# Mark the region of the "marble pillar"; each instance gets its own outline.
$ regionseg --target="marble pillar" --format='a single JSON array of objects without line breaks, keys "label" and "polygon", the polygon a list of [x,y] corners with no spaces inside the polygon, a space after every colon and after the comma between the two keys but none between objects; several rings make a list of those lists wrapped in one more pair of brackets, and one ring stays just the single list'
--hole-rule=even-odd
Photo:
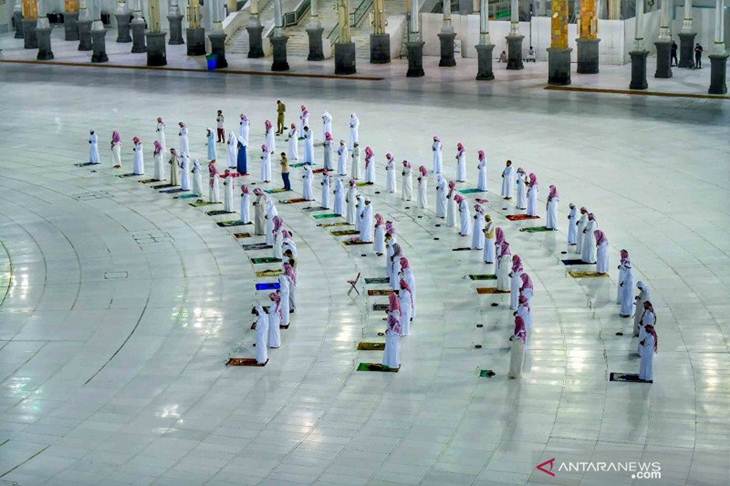
[{"label": "marble pillar", "polygon": [[[211,53],[217,57],[217,68],[227,68],[228,66],[225,49],[225,43],[226,35],[221,29],[219,30],[217,29],[209,35],[209,39],[211,44]],[[217,24],[221,24],[218,21]]]},{"label": "marble pillar", "polygon": [[440,56],[439,67],[452,67],[456,65],[454,54],[454,41],[456,36],[451,21],[451,0],[443,0],[442,26],[441,31],[437,34],[440,44]]},{"label": "marble pillar", "polygon": [[148,31],[146,34],[146,42],[147,64],[149,66],[163,66],[167,65],[166,54],[166,32],[154,32]]},{"label": "marble pillar", "polygon": [[320,61],[324,60],[323,45],[322,34],[323,36],[323,29],[320,23],[318,13],[318,0],[310,0],[310,20],[306,28],[306,30],[308,37],[308,61]]},{"label": "marble pillar", "polygon": [[678,68],[692,68],[694,65],[694,48],[696,32],[693,31],[693,27],[692,0],[684,0],[684,15],[682,27],[678,35],[680,40],[679,51],[679,55]]},{"label": "marble pillar", "polygon": [[92,45],[91,32],[91,20],[80,17],[77,23],[79,35],[79,40],[78,51],[91,51],[93,47]]},{"label": "marble pillar", "polygon": [[185,43],[182,34],[182,24],[183,16],[179,9],[178,0],[170,0],[168,4],[168,13],[167,17],[169,26],[169,36],[168,45],[181,45]]},{"label": "marble pillar", "polygon": [[373,6],[373,15],[372,26],[373,30],[370,36],[370,62],[374,64],[384,64],[390,62],[390,38],[389,34],[385,32],[385,25],[386,23],[384,9],[384,0],[375,0]]},{"label": "marble pillar", "polygon": [[714,43],[712,52],[709,56],[711,64],[711,83],[707,93],[720,95],[727,93],[726,78],[726,68],[728,53],[725,47],[724,38],[724,0],[716,0],[715,9],[715,20]]},{"label": "marble pillar", "polygon": [[23,29],[24,49],[38,49],[38,44],[36,32],[37,24],[37,19],[23,19],[22,23]]},{"label": "marble pillar", "polygon": [[553,14],[551,20],[551,46],[548,50],[548,83],[556,85],[567,85],[571,84],[571,74],[570,57],[572,49],[568,48],[568,25],[569,19],[568,0],[553,0],[552,4],[553,8]]},{"label": "marble pillar", "polygon": [[145,23],[141,16],[136,13],[131,23],[132,37],[133,44],[131,51],[133,53],[142,53],[146,52],[145,35]]},{"label": "marble pillar", "polygon": [[77,26],[78,16],[78,12],[64,12],[64,40],[69,41],[75,41],[79,40],[78,25]]},{"label": "marble pillar", "polygon": [[477,80],[494,80],[494,77],[492,65],[494,45],[491,43],[489,33],[489,21],[488,0],[480,0],[480,41],[475,47],[478,57],[478,71],[476,77]]},{"label": "marble pillar", "polygon": [[670,33],[670,27],[669,7],[670,1],[663,0],[661,4],[660,14],[659,31],[655,44],[657,57],[655,78],[672,78],[671,63],[671,49],[672,41]]},{"label": "marble pillar", "polygon": [[519,34],[519,25],[518,4],[518,0],[511,0],[510,5],[510,33],[506,36],[507,46],[507,57],[508,57],[506,69],[511,70],[519,70],[524,69],[522,53],[522,43],[524,36]]},{"label": "marble pillar", "polygon": [[423,67],[423,47],[425,42],[418,40],[413,40],[406,43],[408,59],[408,70],[406,76],[409,77],[423,77],[425,74]]},{"label": "marble pillar", "polygon": [[51,35],[51,28],[47,17],[39,18],[36,28],[36,35],[38,47],[37,60],[50,60],[54,58],[54,55],[52,51],[51,40],[50,33]]},{"label": "marble pillar", "polygon": [[92,43],[92,54],[91,63],[99,63],[108,62],[108,56],[106,52],[105,42],[106,30],[101,20],[97,20],[92,23],[91,33]]}]

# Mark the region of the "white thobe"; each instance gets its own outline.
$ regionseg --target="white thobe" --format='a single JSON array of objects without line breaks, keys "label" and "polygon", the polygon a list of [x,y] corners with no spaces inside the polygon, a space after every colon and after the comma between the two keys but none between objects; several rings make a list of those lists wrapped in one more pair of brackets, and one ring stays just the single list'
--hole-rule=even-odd
[{"label": "white thobe", "polygon": [[369,159],[366,158],[365,163],[365,181],[370,184],[375,184],[376,180],[375,165],[374,156]]},{"label": "white thobe", "polygon": [[350,187],[347,192],[346,196],[347,210],[346,219],[347,223],[352,224],[356,224],[357,217],[356,207],[357,199],[356,197],[357,193],[355,187]]},{"label": "white thobe", "polygon": [[411,201],[413,189],[412,184],[412,169],[409,167],[404,167],[402,171],[402,199],[405,201]]},{"label": "white thobe", "polygon": [[335,183],[334,194],[334,213],[340,216],[345,215],[345,195],[342,180],[338,178]]},{"label": "white thobe", "polygon": [[546,226],[548,229],[557,230],[557,222],[558,218],[557,215],[559,199],[558,197],[553,197],[547,202],[546,209]]},{"label": "white thobe", "polygon": [[633,275],[633,271],[630,265],[622,264],[620,268],[622,268],[618,289],[618,294],[620,306],[620,316],[629,317],[633,312],[633,306],[634,302],[633,293],[634,280]]},{"label": "white thobe", "polygon": [[305,150],[304,155],[304,162],[310,164],[314,164],[314,151],[313,136],[311,130],[309,130],[304,133],[304,146]]},{"label": "white thobe", "polygon": [[596,260],[596,244],[594,232],[598,227],[596,220],[590,221],[589,219],[583,232],[583,239],[581,253],[581,261],[589,263],[594,263]]},{"label": "white thobe", "polygon": [[356,180],[360,179],[360,150],[359,146],[351,148],[351,177]]},{"label": "white thobe", "polygon": [[416,317],[416,294],[417,296],[415,277],[412,269],[410,267],[402,270],[402,276],[408,285],[411,292],[412,302],[411,317],[414,318]]},{"label": "white thobe", "polygon": [[313,173],[310,166],[306,165],[304,168],[304,173],[302,177],[303,181],[303,189],[302,193],[305,200],[310,201],[314,200],[312,187],[312,183]]},{"label": "white thobe", "polygon": [[374,237],[374,244],[373,249],[376,254],[382,254],[385,249],[385,228],[383,224],[375,226]]},{"label": "white thobe", "polygon": [[338,165],[337,172],[338,170],[338,175],[343,176],[347,176],[347,163],[348,151],[346,146],[340,145],[337,151],[338,159]]},{"label": "white thobe", "polygon": [[276,140],[274,131],[273,127],[267,129],[265,135],[265,143],[267,148],[270,153],[274,153],[276,150]]},{"label": "white thobe", "polygon": [[264,205],[266,201],[264,196],[257,196],[256,200],[254,203],[254,233],[257,235],[265,235],[265,209]]},{"label": "white thobe", "polygon": [[400,335],[397,333],[390,330],[386,330],[386,335],[384,355],[382,365],[391,368],[400,368]]},{"label": "white thobe", "polygon": [[234,183],[235,179],[230,176],[224,178],[224,183],[223,181],[224,189],[224,210],[227,212],[233,212],[234,201]]},{"label": "white thobe", "polygon": [[329,177],[325,174],[321,183],[321,207],[323,208],[330,209],[330,186]]},{"label": "white thobe", "polygon": [[89,162],[93,164],[100,164],[100,156],[98,148],[98,137],[96,133],[90,134],[89,143]]},{"label": "white thobe", "polygon": [[220,180],[219,174],[216,173],[213,177],[212,181],[209,181],[209,202],[220,202],[220,193],[219,178]]},{"label": "white thobe", "polygon": [[570,211],[568,218],[568,224],[567,239],[568,245],[575,245],[577,240],[577,211],[574,206]]},{"label": "white thobe", "polygon": [[400,288],[399,281],[399,276],[401,269],[400,256],[393,258],[392,256],[390,259],[390,284],[391,288],[395,290]]},{"label": "white thobe", "polygon": [[271,302],[269,308],[268,345],[269,348],[279,348],[281,345],[280,322],[280,317],[279,306],[275,302]]},{"label": "white thobe", "polygon": [[[490,222],[485,229],[484,250],[483,257],[484,263],[491,264],[495,262],[495,239],[493,227],[493,223]],[[491,238],[486,236],[491,233]]]},{"label": "white thobe", "polygon": [[452,195],[447,195],[446,227],[454,227],[456,224],[456,204],[453,197],[455,195],[455,191]]},{"label": "white thobe", "polygon": [[215,137],[215,133],[211,130],[207,135],[207,155],[208,161],[215,160],[217,159],[217,150]]},{"label": "white thobe", "polygon": [[537,216],[537,205],[538,187],[536,186],[530,185],[527,192],[528,196],[527,207],[527,214],[530,216]]},{"label": "white thobe", "polygon": [[484,247],[484,242],[485,238],[483,230],[485,222],[483,213],[477,212],[473,218],[472,240],[471,247],[472,250],[482,250]]},{"label": "white thobe", "polygon": [[521,271],[514,271],[514,270],[510,272],[510,309],[516,310],[518,305],[519,301],[520,288],[522,284],[521,276],[523,272]]},{"label": "white thobe", "polygon": [[459,206],[460,220],[460,236],[468,236],[471,232],[471,220],[468,200],[465,199],[461,201]]},{"label": "white thobe", "polygon": [[292,312],[296,310],[296,291],[297,285],[291,278],[287,277],[289,281],[289,301],[290,309]]},{"label": "white thobe", "polygon": [[285,327],[289,325],[290,321],[289,287],[289,278],[285,275],[279,275],[277,278],[280,287],[279,290],[281,295],[280,308],[281,316],[280,325]]},{"label": "white thobe", "polygon": [[635,299],[636,304],[634,316],[634,324],[633,333],[634,337],[639,336],[639,331],[644,314],[644,303],[648,300],[650,300],[651,295],[650,291],[646,291],[647,287],[645,285],[645,289],[640,291],[639,295]]},{"label": "white thobe", "polygon": [[522,318],[525,324],[525,326],[528,332],[528,338],[532,329],[533,323],[531,313],[527,305],[519,304],[517,308],[516,315]]},{"label": "white thobe", "polygon": [[372,205],[368,205],[366,204],[362,211],[360,215],[361,224],[360,225],[360,232],[359,239],[362,241],[369,242],[373,241],[373,214]]},{"label": "white thobe", "polygon": [[179,144],[180,154],[189,153],[189,142],[188,131],[187,127],[181,127],[179,134]]},{"label": "white thobe", "polygon": [[517,209],[523,210],[527,209],[527,196],[526,181],[524,175],[518,172],[516,179],[516,190],[515,205]]},{"label": "white thobe", "polygon": [[396,185],[396,174],[394,162],[391,160],[386,163],[386,189],[388,193],[393,194],[397,191]]},{"label": "white thobe", "polygon": [[161,152],[164,154],[167,148],[166,144],[166,140],[165,125],[163,122],[157,122],[156,128],[157,138],[161,146]]},{"label": "white thobe", "polygon": [[356,199],[357,201],[355,212],[356,216],[356,220],[355,225],[357,230],[360,231],[362,222],[360,217],[362,213],[364,206],[364,198],[362,194],[358,194]]},{"label": "white thobe", "polygon": [[401,336],[408,336],[410,333],[410,329],[412,314],[412,295],[408,290],[400,288],[398,298],[399,298],[401,319],[400,321],[401,325]]},{"label": "white thobe", "polygon": [[322,139],[325,140],[327,132],[334,136],[332,129],[332,116],[328,113],[326,113],[322,115],[323,126],[323,130]]},{"label": "white thobe", "polygon": [[487,162],[486,157],[478,162],[478,177],[477,188],[481,191],[488,191],[487,166]]},{"label": "white thobe", "polygon": [[251,223],[250,216],[250,193],[242,193],[241,196],[240,207],[240,211],[241,221],[246,224]]},{"label": "white thobe", "polygon": [[510,279],[509,275],[511,268],[511,254],[506,254],[502,255],[498,258],[498,262],[496,274],[497,278],[496,285],[497,289],[501,291],[511,291]]},{"label": "white thobe", "polygon": [[228,168],[234,169],[237,168],[237,144],[239,143],[231,131],[227,144],[227,160]]},{"label": "white thobe", "polygon": [[597,247],[596,268],[596,273],[607,273],[609,264],[608,245],[608,241],[604,241]]},{"label": "white thobe", "polygon": [[181,188],[185,191],[190,191],[191,187],[190,166],[189,157],[186,155],[180,159],[180,184]]},{"label": "white thobe", "polygon": [[271,153],[267,151],[262,154],[261,159],[260,177],[262,182],[269,182],[271,179]]},{"label": "white thobe", "polygon": [[359,119],[356,117],[351,117],[349,126],[350,132],[350,144],[349,146],[352,151],[355,143],[359,143]]},{"label": "white thobe", "polygon": [[299,147],[298,135],[298,131],[296,127],[290,129],[288,135],[289,136],[288,143],[288,159],[291,161],[298,161]]},{"label": "white thobe", "polygon": [[165,178],[163,157],[161,152],[153,153],[154,173],[154,179],[158,180],[162,180]]},{"label": "white thobe", "polygon": [[417,200],[418,207],[421,209],[425,209],[427,205],[427,184],[428,180],[426,176],[419,176],[417,179],[418,183]]},{"label": "white thobe", "polygon": [[442,170],[442,143],[437,141],[432,144],[433,160],[433,174],[441,174]]},{"label": "white thobe", "polygon": [[502,179],[501,196],[505,198],[510,198],[512,197],[514,173],[512,166],[509,166],[504,169],[502,173]]},{"label": "white thobe", "polygon": [[116,142],[118,143],[113,143],[111,149],[113,166],[121,166],[122,163],[121,158],[121,142]]},{"label": "white thobe", "polygon": [[143,149],[143,145],[141,142],[134,145],[134,168],[133,173],[136,175],[144,175],[144,164]]},{"label": "white thobe", "polygon": [[203,194],[202,170],[199,161],[195,160],[193,164],[193,170],[192,168],[193,176],[193,192],[201,198]]},{"label": "white thobe", "polygon": [[446,182],[444,178],[440,177],[437,179],[436,194],[436,216],[440,218],[445,218],[447,210],[447,195]]},{"label": "white thobe", "polygon": [[582,253],[583,243],[585,235],[584,234],[584,230],[587,226],[588,222],[587,214],[583,214],[578,221],[576,228],[577,232],[576,247],[576,253]]},{"label": "white thobe", "polygon": [[268,353],[267,348],[268,344],[269,322],[268,316],[261,310],[257,319],[256,328],[256,360],[258,364],[265,364],[268,360]]},{"label": "white thobe", "polygon": [[508,376],[513,379],[520,378],[525,354],[525,344],[522,340],[515,336],[510,337],[510,346],[511,350],[510,357],[510,366]]},{"label": "white thobe", "polygon": [[639,379],[647,381],[653,381],[653,360],[655,352],[654,350],[655,340],[653,335],[649,333],[644,333],[643,344],[640,344],[639,352],[640,356],[640,364]]},{"label": "white thobe", "polygon": [[332,142],[327,140],[323,141],[323,166],[325,170],[332,170]]},{"label": "white thobe", "polygon": [[462,182],[466,181],[467,173],[466,160],[464,151],[460,151],[457,155],[456,160],[457,158],[456,173],[456,182]]}]

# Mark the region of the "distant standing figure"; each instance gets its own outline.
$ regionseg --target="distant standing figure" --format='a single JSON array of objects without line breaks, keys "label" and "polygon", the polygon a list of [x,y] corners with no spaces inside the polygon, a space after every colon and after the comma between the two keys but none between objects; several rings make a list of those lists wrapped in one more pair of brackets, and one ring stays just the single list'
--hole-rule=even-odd
[{"label": "distant standing figure", "polygon": [[276,135],[280,135],[284,133],[285,127],[285,118],[286,106],[281,100],[277,100],[276,104],[277,118],[277,128]]},{"label": "distant standing figure", "polygon": [[671,55],[670,66],[678,66],[678,62],[677,53],[678,46],[674,40],[672,40],[671,51]]},{"label": "distant standing figure", "polygon": [[[90,130],[90,136],[88,141],[90,150],[89,153],[89,164],[100,164],[100,157],[98,149],[98,138],[94,130]],[[115,147],[112,141],[112,149]]]},{"label": "distant standing figure", "polygon": [[694,49],[695,57],[695,66],[693,66],[697,69],[701,69],[702,67],[702,59],[703,47],[698,43],[696,43],[696,45]]},{"label": "distant standing figure", "polygon": [[291,190],[290,181],[290,175],[288,158],[286,152],[281,152],[280,156],[281,156],[280,164],[281,168],[281,175],[283,183],[283,188],[286,192]]},{"label": "distant standing figure", "polygon": [[527,336],[527,331],[525,327],[524,319],[520,316],[516,316],[513,334],[509,339],[511,344],[510,365],[508,376],[512,379],[520,378],[522,370],[524,359]]},{"label": "distant standing figure", "polygon": [[268,315],[266,314],[261,306],[257,304],[252,310],[252,314],[257,317],[257,322],[255,323],[256,337],[256,361],[259,366],[264,366],[268,361],[268,353],[267,351],[269,327]]},{"label": "distant standing figure", "polygon": [[216,119],[217,143],[224,143],[225,141],[224,115],[222,110],[218,110]]}]

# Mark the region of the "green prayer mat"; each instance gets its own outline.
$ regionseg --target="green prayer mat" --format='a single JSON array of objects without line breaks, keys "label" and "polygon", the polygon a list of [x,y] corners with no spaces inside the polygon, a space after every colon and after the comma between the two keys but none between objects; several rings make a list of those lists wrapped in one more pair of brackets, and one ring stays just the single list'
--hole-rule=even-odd
[{"label": "green prayer mat", "polygon": [[574,278],[593,278],[608,277],[608,273],[601,273],[586,271],[568,271],[569,275]]},{"label": "green prayer mat", "polygon": [[277,193],[288,192],[288,191],[282,188],[276,188],[274,189],[268,189],[263,192],[265,192],[271,194]]},{"label": "green prayer mat", "polygon": [[480,377],[489,378],[496,375],[496,374],[493,370],[489,369],[484,369],[486,370],[480,370],[479,375]]},{"label": "green prayer mat", "polygon": [[[304,166],[308,164],[306,163],[307,162],[300,162],[291,164],[290,163],[290,167],[295,168],[299,168]],[[314,166],[316,164],[309,164],[310,165]]]},{"label": "green prayer mat", "polygon": [[352,224],[345,222],[335,222],[337,223],[333,223],[323,224],[324,223],[317,224],[318,227],[329,228],[327,227],[347,226],[353,226]]},{"label": "green prayer mat", "polygon": [[357,182],[356,185],[358,187],[362,187],[370,185],[374,185],[372,183],[364,182]]},{"label": "green prayer mat", "polygon": [[316,219],[326,219],[339,217],[340,216],[334,213],[325,213],[323,214],[317,214],[313,215],[313,218]]},{"label": "green prayer mat", "polygon": [[259,278],[272,277],[279,276],[283,274],[283,270],[279,269],[267,269],[269,270],[257,271],[256,273],[256,277]]},{"label": "green prayer mat", "polygon": [[530,233],[545,232],[549,232],[554,230],[548,228],[544,226],[539,226],[541,227],[534,227],[522,228],[518,231]]},{"label": "green prayer mat", "polygon": [[261,257],[257,258],[251,258],[251,262],[254,264],[258,264],[275,263],[282,262],[282,260],[278,258],[270,257]]},{"label": "green prayer mat", "polygon": [[509,290],[505,290],[503,291],[499,290],[495,287],[488,287],[486,288],[477,288],[476,290],[478,294],[509,294],[510,292]]},{"label": "green prayer mat", "polygon": [[188,204],[193,207],[200,207],[210,205],[221,204],[223,203],[217,202],[212,202],[206,201],[202,199],[199,199],[195,201]]},{"label": "green prayer mat", "polygon": [[387,277],[377,277],[373,278],[364,278],[365,283],[368,284],[382,284],[389,283],[389,278]]},{"label": "green prayer mat", "polygon": [[333,231],[331,234],[334,236],[348,236],[360,234],[358,230],[339,230],[337,231]]},{"label": "green prayer mat", "polygon": [[385,342],[359,342],[356,350],[379,351],[383,351],[385,348]]},{"label": "green prayer mat", "polygon": [[215,216],[229,214],[233,214],[233,212],[232,211],[218,210],[210,210],[212,211],[207,211],[207,213],[206,214],[210,216]]},{"label": "green prayer mat", "polygon": [[360,363],[358,366],[357,371],[366,371],[389,372],[398,372],[400,368],[390,368],[383,365],[379,363]]},{"label": "green prayer mat", "polygon": [[246,251],[262,250],[271,249],[273,248],[273,245],[270,245],[264,242],[262,243],[246,244],[242,245],[242,248]]},{"label": "green prayer mat", "polygon": [[494,274],[469,274],[468,277],[472,280],[496,280],[498,277]]},{"label": "green prayer mat", "polygon": [[461,193],[464,194],[469,194],[485,192],[477,188],[469,188],[467,189],[461,189],[457,191]]}]

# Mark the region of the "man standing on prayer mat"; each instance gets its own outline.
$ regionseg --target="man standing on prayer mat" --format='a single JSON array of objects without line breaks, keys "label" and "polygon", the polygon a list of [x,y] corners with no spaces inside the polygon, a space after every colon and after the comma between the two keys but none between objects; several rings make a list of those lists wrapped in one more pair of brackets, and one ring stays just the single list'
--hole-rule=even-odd
[{"label": "man standing on prayer mat", "polygon": [[286,105],[280,100],[276,100],[277,122],[277,128],[276,135],[283,135],[285,128],[285,119]]}]

